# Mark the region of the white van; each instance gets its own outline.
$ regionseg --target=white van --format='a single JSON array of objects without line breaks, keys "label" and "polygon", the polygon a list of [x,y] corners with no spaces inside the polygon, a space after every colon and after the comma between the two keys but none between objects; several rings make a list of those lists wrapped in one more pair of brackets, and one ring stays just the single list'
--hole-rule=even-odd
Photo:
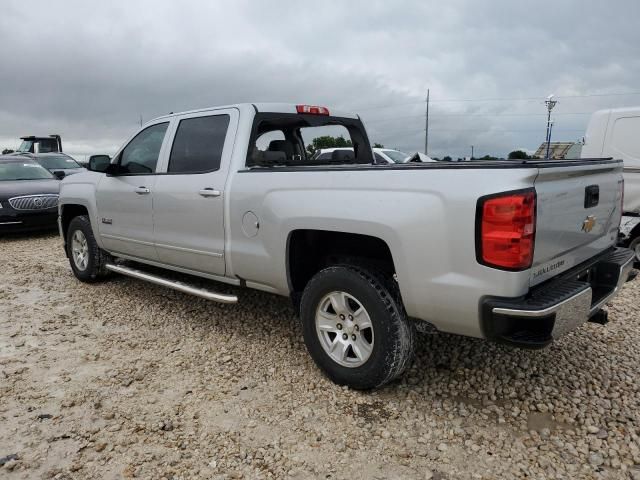
[{"label": "white van", "polygon": [[581,154],[582,158],[591,158],[612,157],[624,160],[624,172],[625,188],[623,209],[624,213],[621,224],[622,244],[636,250],[636,258],[640,263],[640,106],[601,110],[593,114],[588,125]]}]

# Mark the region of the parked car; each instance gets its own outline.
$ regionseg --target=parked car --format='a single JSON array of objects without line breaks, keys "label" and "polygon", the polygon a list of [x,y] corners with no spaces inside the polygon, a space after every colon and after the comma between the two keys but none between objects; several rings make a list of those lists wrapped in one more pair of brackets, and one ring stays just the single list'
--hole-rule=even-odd
[{"label": "parked car", "polygon": [[58,216],[57,209],[60,181],[38,163],[31,159],[12,155],[8,156],[0,156],[0,233],[51,228],[55,228]]},{"label": "parked car", "polygon": [[79,164],[75,159],[68,155],[63,153],[43,153],[45,154],[29,155],[35,160],[52,173],[58,176],[60,171],[66,176],[86,171],[86,169]]},{"label": "parked car", "polygon": [[435,162],[438,160],[435,160],[427,155],[420,152],[416,152],[407,158],[403,163],[412,163],[431,162]]},{"label": "parked car", "polygon": [[381,158],[384,162],[389,164],[398,163],[404,163],[408,161],[411,155],[405,153],[398,150],[383,148],[373,148],[374,154],[379,163],[384,163],[380,161]]},{"label": "parked car", "polygon": [[[410,160],[410,155],[397,150],[381,148],[373,148],[374,156],[377,164],[384,164],[405,163]],[[353,148],[349,147],[336,147],[334,148],[327,148],[318,150],[313,158],[316,160],[329,160],[335,151],[340,151],[353,152]]]},{"label": "parked car", "polygon": [[634,250],[636,257],[636,265],[640,266],[640,107],[627,107],[623,108],[601,110],[593,114],[588,125],[581,154],[582,158],[601,157],[614,157],[624,160],[624,171],[625,189],[622,221],[620,231],[620,244]]},{"label": "parked car", "polygon": [[[632,271],[633,252],[615,246],[621,214],[623,162],[613,159],[503,162],[437,162],[377,165],[364,127],[357,115],[331,112],[326,107],[279,104],[242,104],[168,115],[149,122],[124,144],[109,163],[91,163],[88,171],[62,180],[58,227],[74,274],[80,281],[95,282],[112,271],[219,302],[235,303],[239,297],[173,281],[168,274],[145,272],[145,265],[290,297],[301,319],[305,343],[316,364],[335,382],[360,389],[379,387],[399,376],[411,362],[414,349],[416,323],[424,322],[444,332],[478,337],[526,348],[541,348],[587,321],[606,323],[605,304],[615,296]],[[355,150],[333,152],[329,160],[307,157],[303,129],[307,139],[318,137],[327,126],[346,129]]]}]

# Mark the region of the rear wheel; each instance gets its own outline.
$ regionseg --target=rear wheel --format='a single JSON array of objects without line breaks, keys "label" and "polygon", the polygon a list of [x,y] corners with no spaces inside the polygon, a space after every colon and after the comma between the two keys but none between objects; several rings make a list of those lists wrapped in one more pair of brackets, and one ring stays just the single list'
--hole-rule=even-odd
[{"label": "rear wheel", "polygon": [[334,382],[357,389],[369,389],[379,387],[398,377],[410,363],[413,356],[415,331],[412,323],[406,316],[397,287],[392,280],[363,268],[349,265],[327,267],[314,276],[305,288],[301,303],[301,317],[305,342],[310,354],[320,369]]},{"label": "rear wheel", "polygon": [[106,276],[109,272],[105,267],[111,257],[99,247],[94,237],[88,216],[83,215],[75,217],[71,221],[67,233],[67,252],[72,270],[76,278],[84,282],[95,282]]}]

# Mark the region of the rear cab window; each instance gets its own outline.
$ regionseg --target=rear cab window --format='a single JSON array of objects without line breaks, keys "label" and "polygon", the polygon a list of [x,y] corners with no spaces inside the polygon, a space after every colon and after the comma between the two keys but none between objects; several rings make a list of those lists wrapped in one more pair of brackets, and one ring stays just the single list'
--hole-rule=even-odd
[{"label": "rear cab window", "polygon": [[[256,114],[252,130],[252,134],[247,155],[247,166],[270,166],[281,165],[294,166],[344,164],[374,164],[372,151],[362,123],[359,119],[326,115],[263,112]],[[318,153],[321,148],[341,147],[331,152]]]}]

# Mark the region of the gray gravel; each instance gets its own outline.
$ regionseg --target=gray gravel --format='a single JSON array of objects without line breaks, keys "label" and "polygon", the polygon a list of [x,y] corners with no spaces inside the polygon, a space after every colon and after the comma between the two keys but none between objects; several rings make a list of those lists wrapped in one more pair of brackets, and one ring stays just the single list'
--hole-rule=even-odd
[{"label": "gray gravel", "polygon": [[333,385],[313,365],[302,342],[301,332],[287,300],[258,292],[240,291],[240,305],[223,306],[119,276],[93,287],[74,280],[55,235],[0,239],[0,458],[7,459],[0,468],[1,478],[301,478],[394,478],[445,479],[542,478],[640,478],[639,314],[640,281],[629,283],[609,308],[611,322],[605,327],[589,324],[542,352],[520,351],[458,336],[420,334],[417,360],[403,379],[375,393],[360,393]]}]

